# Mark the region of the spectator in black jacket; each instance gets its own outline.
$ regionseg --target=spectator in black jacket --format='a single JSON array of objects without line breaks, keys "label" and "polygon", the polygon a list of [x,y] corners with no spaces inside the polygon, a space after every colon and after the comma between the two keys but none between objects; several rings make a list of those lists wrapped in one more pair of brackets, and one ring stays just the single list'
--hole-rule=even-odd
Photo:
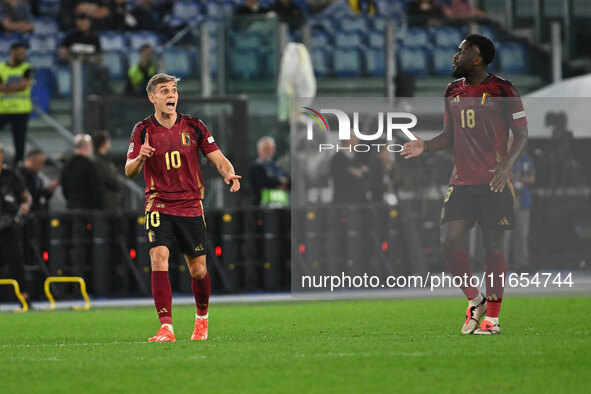
[{"label": "spectator in black jacket", "polygon": [[290,202],[287,192],[290,188],[290,175],[285,171],[273,160],[275,155],[276,147],[274,139],[267,136],[261,138],[257,143],[257,160],[250,169],[249,176],[254,195],[254,204],[259,205],[285,205]]},{"label": "spectator in black jacket", "polygon": [[291,31],[297,29],[303,25],[305,21],[305,15],[302,9],[295,3],[291,0],[276,0],[271,7],[271,11],[275,12],[277,14],[280,21],[288,24]]},{"label": "spectator in black jacket", "polygon": [[39,149],[34,149],[29,151],[22,166],[17,169],[23,179],[28,190],[32,198],[31,212],[47,212],[49,207],[49,200],[52,196],[59,183],[57,179],[52,181],[47,185],[44,184],[43,180],[39,175],[40,171],[44,168],[46,160],[45,154]]},{"label": "spectator in black jacket", "polygon": [[119,194],[122,187],[122,179],[117,170],[113,162],[108,156],[111,146],[111,140],[108,131],[99,131],[92,135],[94,147],[94,153],[93,160],[97,170],[100,181],[100,185],[102,198],[102,205],[104,209],[112,212],[117,211],[120,206],[119,201]]},{"label": "spectator in black jacket", "polygon": [[99,175],[95,165],[90,159],[92,154],[93,146],[91,137],[86,134],[80,134],[75,137],[74,144],[74,155],[65,165],[62,171],[60,181],[63,193],[67,201],[67,209],[103,209]]}]

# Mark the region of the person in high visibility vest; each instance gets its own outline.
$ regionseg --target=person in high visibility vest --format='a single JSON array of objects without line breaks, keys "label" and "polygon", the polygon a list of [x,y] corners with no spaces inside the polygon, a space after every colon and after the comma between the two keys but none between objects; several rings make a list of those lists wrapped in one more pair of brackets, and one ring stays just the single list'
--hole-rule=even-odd
[{"label": "person in high visibility vest", "polygon": [[32,109],[31,91],[32,81],[32,70],[30,64],[26,62],[26,44],[22,42],[16,42],[11,45],[8,63],[4,62],[0,63],[0,131],[5,125],[10,124],[12,129],[15,151],[14,162],[15,164],[23,160],[25,145],[28,120]]},{"label": "person in high visibility vest", "polygon": [[131,95],[146,95],[146,86],[151,77],[156,74],[156,64],[154,60],[154,50],[150,44],[145,44],[140,47],[139,52],[140,56],[138,62],[130,67],[128,71],[126,89],[126,94]]}]

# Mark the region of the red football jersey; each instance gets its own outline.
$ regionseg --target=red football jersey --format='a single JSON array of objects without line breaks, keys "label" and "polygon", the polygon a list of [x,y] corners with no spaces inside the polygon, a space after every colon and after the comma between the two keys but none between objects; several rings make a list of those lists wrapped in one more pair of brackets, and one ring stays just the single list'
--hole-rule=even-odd
[{"label": "red football jersey", "polygon": [[445,111],[444,122],[453,122],[453,129],[455,164],[449,184],[462,185],[472,185],[489,184],[495,174],[489,170],[494,168],[498,162],[507,158],[507,145],[510,128],[515,128],[527,124],[524,108],[517,90],[510,82],[490,73],[485,81],[477,86],[471,86],[465,83],[464,77],[449,84],[445,92]]},{"label": "red football jersey", "polygon": [[199,149],[206,155],[219,149],[206,125],[196,117],[178,113],[176,122],[172,128],[168,129],[159,124],[154,115],[147,118],[136,124],[132,132],[127,158],[132,159],[136,158],[145,139],[145,134],[149,133],[149,143],[155,150],[154,155],[146,160],[144,164],[145,194],[146,198],[145,211],[155,211],[176,216],[195,217],[203,214],[202,200],[204,196],[204,184],[199,165]]}]

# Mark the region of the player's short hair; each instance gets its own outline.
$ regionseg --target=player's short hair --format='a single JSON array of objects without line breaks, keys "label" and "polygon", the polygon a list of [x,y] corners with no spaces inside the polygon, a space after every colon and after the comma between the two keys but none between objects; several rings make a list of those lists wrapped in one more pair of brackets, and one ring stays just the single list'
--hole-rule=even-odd
[{"label": "player's short hair", "polygon": [[490,64],[495,58],[496,51],[493,42],[488,38],[484,36],[477,34],[470,34],[465,39],[469,44],[478,47],[481,56],[483,60],[486,65]]},{"label": "player's short hair", "polygon": [[145,43],[140,46],[139,51],[140,53],[147,49],[153,49],[152,45],[148,43]]},{"label": "player's short hair", "polygon": [[154,92],[158,84],[174,81],[176,83],[181,79],[177,77],[163,73],[158,73],[151,77],[146,87],[146,92],[149,94]]},{"label": "player's short hair", "polygon": [[74,148],[77,150],[85,148],[88,144],[92,143],[92,138],[87,134],[77,134],[74,138]]},{"label": "player's short hair", "polygon": [[45,155],[45,154],[41,149],[35,148],[27,152],[26,157],[24,158],[28,159],[34,156],[39,155]]},{"label": "player's short hair", "polygon": [[96,150],[100,149],[106,142],[106,141],[110,139],[110,136],[107,130],[101,130],[92,134],[92,138],[95,151]]},{"label": "player's short hair", "polygon": [[27,44],[23,41],[15,41],[17,42],[13,42],[10,47],[10,51],[17,49],[24,48],[26,49],[27,48]]}]

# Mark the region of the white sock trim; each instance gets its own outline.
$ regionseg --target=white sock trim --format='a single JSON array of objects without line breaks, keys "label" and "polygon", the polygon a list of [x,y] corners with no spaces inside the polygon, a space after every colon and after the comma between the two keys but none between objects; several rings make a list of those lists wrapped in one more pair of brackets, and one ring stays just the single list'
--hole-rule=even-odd
[{"label": "white sock trim", "polygon": [[200,316],[196,314],[196,319],[200,319],[203,320],[208,319],[208,312],[206,315],[202,316]]},{"label": "white sock trim", "polygon": [[494,317],[485,316],[484,320],[486,320],[494,324],[499,324],[499,319],[497,316],[496,318]]},{"label": "white sock trim", "polygon": [[477,297],[472,300],[469,301],[470,306],[476,306],[481,303],[484,298],[482,294],[480,293]]},{"label": "white sock trim", "polygon": [[167,327],[170,331],[174,333],[172,324],[162,324],[162,327]]}]

